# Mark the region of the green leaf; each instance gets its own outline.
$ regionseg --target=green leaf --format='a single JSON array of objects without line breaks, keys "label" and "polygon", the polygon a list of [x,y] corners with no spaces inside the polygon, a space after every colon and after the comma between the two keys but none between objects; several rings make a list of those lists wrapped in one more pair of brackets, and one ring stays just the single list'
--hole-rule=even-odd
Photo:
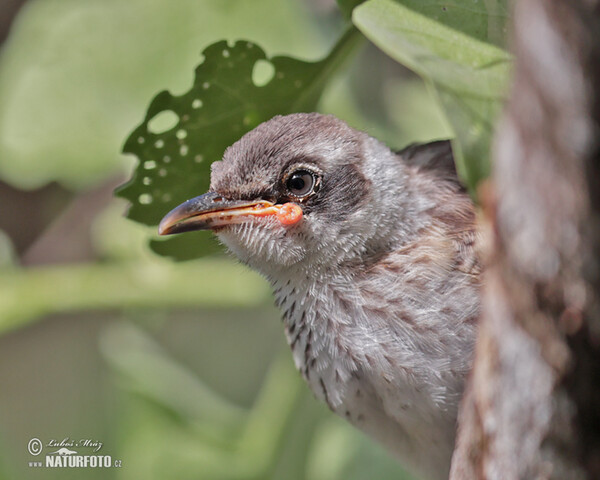
[{"label": "green leaf", "polygon": [[198,231],[162,239],[151,239],[149,245],[152,251],[162,256],[169,257],[173,260],[178,261],[183,261],[192,260],[201,256],[224,253],[224,249],[218,242],[215,236],[209,232],[203,231]]},{"label": "green leaf", "polygon": [[[231,46],[223,40],[210,46],[203,51],[204,61],[197,67],[194,83],[189,91],[178,97],[164,90],[153,99],[144,120],[132,133],[125,144],[124,152],[136,155],[140,161],[131,181],[118,189],[117,194],[131,202],[128,217],[144,224],[155,225],[169,211],[182,202],[205,192],[209,188],[211,162],[221,159],[225,149],[248,131],[275,115],[314,110],[324,88],[332,74],[360,36],[353,27],[340,40],[332,51],[324,60],[312,63],[282,56],[268,58],[263,50],[254,43],[240,40]],[[159,253],[181,259],[191,258],[215,250],[201,248],[197,237],[188,236],[154,243],[153,248]]]},{"label": "green leaf", "polygon": [[503,43],[507,13],[506,0],[490,1],[456,0],[452,2],[405,0],[370,0],[355,9],[353,13],[353,22],[368,38],[386,53],[421,76],[439,100],[454,131],[455,139],[453,146],[459,172],[470,188],[474,189],[479,181],[489,175],[489,152],[495,121],[501,109],[507,87],[511,64],[511,56],[499,46]]}]

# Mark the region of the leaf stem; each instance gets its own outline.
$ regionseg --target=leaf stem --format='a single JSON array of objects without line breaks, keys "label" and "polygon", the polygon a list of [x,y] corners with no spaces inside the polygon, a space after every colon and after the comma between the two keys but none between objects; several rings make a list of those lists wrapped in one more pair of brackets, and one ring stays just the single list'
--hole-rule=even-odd
[{"label": "leaf stem", "polygon": [[200,307],[210,308],[231,307],[251,308],[267,305],[270,297],[269,287],[258,275],[230,260],[209,258],[186,263],[176,264],[168,261],[138,262],[119,264],[86,264],[24,269],[7,269],[0,271],[0,333],[23,326],[47,315],[65,312],[130,308],[167,308]]}]

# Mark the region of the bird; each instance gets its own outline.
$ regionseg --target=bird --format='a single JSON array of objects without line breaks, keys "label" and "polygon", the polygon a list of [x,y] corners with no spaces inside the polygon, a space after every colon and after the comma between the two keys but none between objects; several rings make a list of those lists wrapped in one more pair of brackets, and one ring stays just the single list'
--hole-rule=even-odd
[{"label": "bird", "polygon": [[209,191],[183,203],[165,215],[159,225],[159,235],[210,229],[240,261],[263,275],[271,285],[295,364],[315,396],[337,414],[379,442],[419,478],[436,480],[448,477],[455,439],[458,408],[472,361],[479,314],[482,282],[480,252],[481,237],[475,206],[457,174],[449,140],[412,145],[396,153],[369,134],[352,128],[335,116],[316,113],[297,113],[273,118],[261,124],[226,149],[221,160],[212,163]]}]

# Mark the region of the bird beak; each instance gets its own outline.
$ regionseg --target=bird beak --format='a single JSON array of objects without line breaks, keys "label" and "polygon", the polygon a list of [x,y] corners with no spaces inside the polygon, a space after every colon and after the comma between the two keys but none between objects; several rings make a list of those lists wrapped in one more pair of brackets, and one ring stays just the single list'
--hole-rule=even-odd
[{"label": "bird beak", "polygon": [[180,205],[167,214],[161,221],[158,228],[159,235],[166,235],[197,230],[205,230],[248,221],[252,217],[262,217],[270,215],[276,215],[279,211],[281,206],[268,201],[262,200],[247,201],[243,200],[229,200],[215,192],[210,192],[189,200]]}]

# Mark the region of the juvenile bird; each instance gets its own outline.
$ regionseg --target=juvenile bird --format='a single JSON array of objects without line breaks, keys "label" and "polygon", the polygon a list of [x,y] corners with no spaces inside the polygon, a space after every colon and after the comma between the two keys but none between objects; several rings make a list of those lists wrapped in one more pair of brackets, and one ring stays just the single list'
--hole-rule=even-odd
[{"label": "juvenile bird", "polygon": [[334,117],[311,113],[275,117],[254,129],[226,150],[222,160],[212,164],[210,192],[185,202],[166,215],[158,228],[161,235],[209,228],[242,261],[265,276],[272,285],[277,304],[282,311],[285,333],[297,367],[315,395],[326,403],[330,409],[385,445],[419,476],[432,479],[447,478],[455,437],[457,410],[471,362],[479,310],[480,266],[477,255],[477,233],[474,207],[456,175],[450,146],[447,141],[411,146],[396,154],[377,140]]}]

